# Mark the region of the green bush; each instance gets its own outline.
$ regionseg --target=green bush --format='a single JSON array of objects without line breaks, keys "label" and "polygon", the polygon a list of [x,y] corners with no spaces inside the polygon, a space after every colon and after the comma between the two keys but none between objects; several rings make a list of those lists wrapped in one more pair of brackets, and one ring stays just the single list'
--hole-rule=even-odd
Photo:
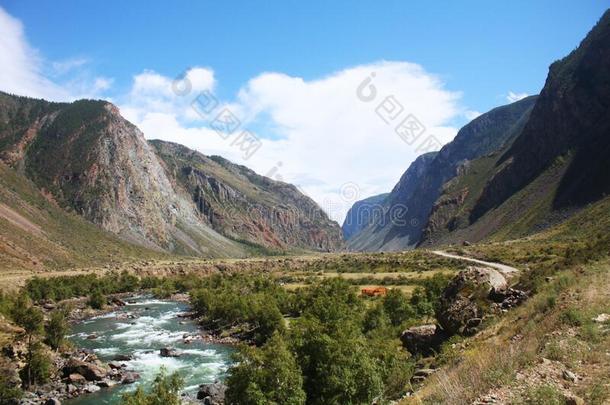
[{"label": "green bush", "polygon": [[123,394],[121,401],[121,405],[179,405],[182,403],[180,395],[180,392],[184,386],[184,381],[181,376],[177,373],[171,375],[167,375],[166,371],[163,367],[160,372],[154,380],[152,387],[147,394],[140,385],[135,392]]},{"label": "green bush", "polygon": [[405,294],[400,289],[390,289],[383,301],[383,306],[385,311],[388,315],[393,326],[398,326],[404,322],[409,319],[415,318],[416,314],[414,310]]},{"label": "green bush", "polygon": [[25,366],[20,373],[21,377],[24,382],[24,386],[28,387],[34,384],[43,384],[49,381],[51,374],[52,365],[49,357],[44,350],[44,346],[35,342],[29,350],[28,359]]},{"label": "green bush", "polygon": [[69,326],[67,322],[65,313],[61,310],[56,310],[51,313],[49,321],[45,327],[46,339],[46,343],[52,348],[56,350],[60,348],[60,347],[64,341],[65,337],[69,330]]},{"label": "green bush", "polygon": [[106,297],[99,289],[95,289],[91,294],[87,302],[87,305],[94,309],[102,309],[106,306],[107,302],[107,298]]},{"label": "green bush", "polygon": [[568,308],[561,313],[560,318],[561,322],[566,325],[573,326],[582,326],[585,321],[585,316],[581,311],[574,308]]},{"label": "green bush", "polygon": [[242,347],[235,357],[237,365],[231,369],[227,382],[227,403],[238,405],[280,404],[293,405],[305,404],[306,400],[301,372],[294,357],[280,335],[276,333],[269,339],[261,349],[252,348],[246,346]]},{"label": "green bush", "polygon": [[525,395],[525,399],[524,403],[528,405],[564,405],[565,401],[564,397],[558,389],[550,385],[541,385],[543,386],[529,388]]}]

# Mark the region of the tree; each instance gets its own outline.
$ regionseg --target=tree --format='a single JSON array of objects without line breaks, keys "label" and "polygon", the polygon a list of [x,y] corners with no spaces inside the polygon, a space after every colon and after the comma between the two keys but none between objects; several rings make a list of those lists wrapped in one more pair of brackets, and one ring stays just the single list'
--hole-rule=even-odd
[{"label": "tree", "polygon": [[363,332],[368,334],[377,331],[382,331],[390,325],[390,320],[387,314],[384,309],[383,305],[377,304],[368,309],[365,314],[363,322]]},{"label": "tree", "polygon": [[393,326],[398,326],[407,320],[415,316],[414,310],[409,303],[409,301],[404,293],[398,289],[390,289],[384,299],[383,304],[385,312],[387,313]]},{"label": "tree", "polygon": [[291,327],[297,358],[302,370],[305,391],[307,395],[307,403],[317,405],[329,404],[334,405],[360,403],[369,403],[382,392],[382,383],[379,368],[371,354],[367,341],[359,329],[345,323],[344,328],[336,323],[331,330],[325,330],[326,327],[314,319],[302,319],[295,322]]},{"label": "tree", "polygon": [[49,346],[55,350],[58,350],[64,340],[69,328],[64,311],[60,310],[56,310],[51,313],[49,321],[45,328],[46,334],[46,341]]},{"label": "tree", "polygon": [[262,348],[242,347],[236,356],[237,364],[230,370],[227,382],[227,403],[238,405],[261,405],[266,404],[299,405],[304,404],[306,400],[301,372],[293,355],[288,348],[280,334],[275,332]]},{"label": "tree", "polygon": [[156,377],[149,393],[146,393],[140,385],[134,393],[127,393],[122,396],[121,405],[181,405],[180,392],[184,386],[184,380],[177,372],[167,376],[167,370],[162,367],[159,373]]},{"label": "tree", "polygon": [[28,350],[28,360],[25,366],[21,371],[22,380],[25,380],[26,386],[27,388],[33,384],[44,384],[49,380],[51,373],[51,361],[45,351],[45,347],[39,341],[31,344]]},{"label": "tree", "polygon": [[254,339],[254,343],[258,345],[264,344],[276,331],[284,331],[284,319],[277,305],[273,299],[265,296],[255,303],[251,321],[255,324]]},{"label": "tree", "polygon": [[44,317],[40,310],[32,305],[30,300],[25,294],[21,294],[17,299],[12,312],[13,320],[24,329],[26,337],[28,353],[27,354],[27,361],[24,385],[27,387],[31,386],[35,381],[34,379],[36,370],[36,361],[41,359],[35,357],[34,338],[38,335],[42,334]]}]

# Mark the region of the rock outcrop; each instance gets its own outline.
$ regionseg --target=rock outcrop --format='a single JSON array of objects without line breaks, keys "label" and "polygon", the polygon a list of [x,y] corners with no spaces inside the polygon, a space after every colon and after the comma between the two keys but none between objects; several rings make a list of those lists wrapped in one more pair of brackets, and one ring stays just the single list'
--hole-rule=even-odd
[{"label": "rock outcrop", "polygon": [[403,345],[412,355],[420,355],[427,356],[437,352],[443,342],[449,337],[446,332],[434,324],[427,324],[429,325],[414,326],[403,331],[400,338]]},{"label": "rock outcrop", "polygon": [[507,289],[507,282],[503,275],[495,269],[480,267],[470,267],[455,276],[440,296],[440,304],[435,317],[445,332],[451,335],[455,334],[470,335],[474,334],[485,316],[491,312],[491,306],[490,293]]}]

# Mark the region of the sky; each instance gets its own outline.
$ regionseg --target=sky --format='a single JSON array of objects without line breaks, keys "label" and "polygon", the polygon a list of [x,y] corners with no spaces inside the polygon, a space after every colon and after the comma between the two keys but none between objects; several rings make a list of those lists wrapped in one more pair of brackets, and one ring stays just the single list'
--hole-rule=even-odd
[{"label": "sky", "polygon": [[178,1],[173,4],[149,1],[110,1],[98,2],[66,1],[0,0],[0,91],[67,102],[80,98],[101,98],[115,103],[125,117],[138,126],[148,139],[162,139],[180,143],[209,155],[218,154],[277,180],[293,183],[317,202],[334,219],[341,222],[354,201],[391,190],[411,162],[422,152],[436,150],[453,138],[461,126],[487,110],[539,92],[543,87],[549,64],[573,51],[610,4],[610,0],[536,1],[313,1]]}]

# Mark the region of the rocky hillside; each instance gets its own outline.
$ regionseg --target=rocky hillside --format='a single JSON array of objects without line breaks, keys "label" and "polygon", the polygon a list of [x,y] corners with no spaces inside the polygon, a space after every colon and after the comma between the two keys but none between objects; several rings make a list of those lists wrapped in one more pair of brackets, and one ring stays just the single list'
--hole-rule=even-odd
[{"label": "rocky hillside", "polygon": [[588,35],[578,48],[565,58],[551,65],[546,83],[527,122],[514,142],[494,154],[477,160],[446,186],[443,194],[436,203],[424,234],[423,243],[428,244],[456,243],[462,240],[477,241],[488,238],[502,239],[519,237],[545,228],[566,218],[585,205],[610,193],[610,73],[610,12],[606,12],[598,24]]},{"label": "rocky hillside", "polygon": [[371,222],[375,216],[375,213],[383,209],[385,199],[388,197],[389,193],[386,193],[377,195],[355,202],[348,212],[342,226],[343,238],[348,241],[352,236],[357,234]]},{"label": "rocky hillside", "polygon": [[[237,232],[219,233],[212,224],[211,217],[201,210],[202,206],[193,196],[188,184],[168,172],[166,165],[136,127],[124,119],[112,104],[101,101],[82,100],[71,103],[50,103],[45,101],[7,95],[2,93],[0,97],[0,159],[15,170],[32,180],[39,190],[65,210],[74,212],[125,240],[151,249],[191,255],[241,257],[252,251],[251,247],[236,240],[251,240],[247,232],[239,233],[248,227],[236,226]],[[309,237],[298,242],[289,239],[282,247],[298,247],[328,250],[340,245],[339,226],[326,220],[326,225],[335,230],[335,242],[323,241],[325,230],[316,228],[323,220],[310,222]],[[271,240],[281,240],[281,236],[273,234],[274,230],[263,230]],[[244,178],[243,187],[254,188],[258,186]],[[278,192],[275,201],[279,204],[286,195]],[[288,203],[297,198],[296,188]]]},{"label": "rocky hillside", "polygon": [[187,190],[198,211],[214,229],[228,237],[272,248],[284,249],[290,247],[328,251],[336,250],[343,246],[339,228],[335,222],[331,221],[315,202],[298,191],[295,186],[261,176],[244,166],[236,165],[219,156],[207,156],[177,144],[155,140],[151,142],[157,153],[165,163],[172,181],[180,185]]},{"label": "rocky hillside", "polygon": [[0,161],[0,271],[5,282],[9,286],[31,271],[59,270],[74,267],[85,267],[110,265],[137,260],[162,259],[167,258],[166,254],[124,242],[115,235],[103,230],[74,213],[69,213],[59,207],[49,194],[44,194],[39,191],[35,184]]},{"label": "rocky hillside", "polygon": [[467,168],[470,161],[494,152],[511,142],[519,133],[536,101],[536,97],[532,96],[509,105],[496,108],[478,117],[461,129],[453,141],[446,145],[437,153],[431,153],[420,156],[408,169],[387,199],[386,213],[350,241],[349,247],[356,250],[400,250],[413,247],[419,243],[432,208],[442,192],[444,184]]}]

